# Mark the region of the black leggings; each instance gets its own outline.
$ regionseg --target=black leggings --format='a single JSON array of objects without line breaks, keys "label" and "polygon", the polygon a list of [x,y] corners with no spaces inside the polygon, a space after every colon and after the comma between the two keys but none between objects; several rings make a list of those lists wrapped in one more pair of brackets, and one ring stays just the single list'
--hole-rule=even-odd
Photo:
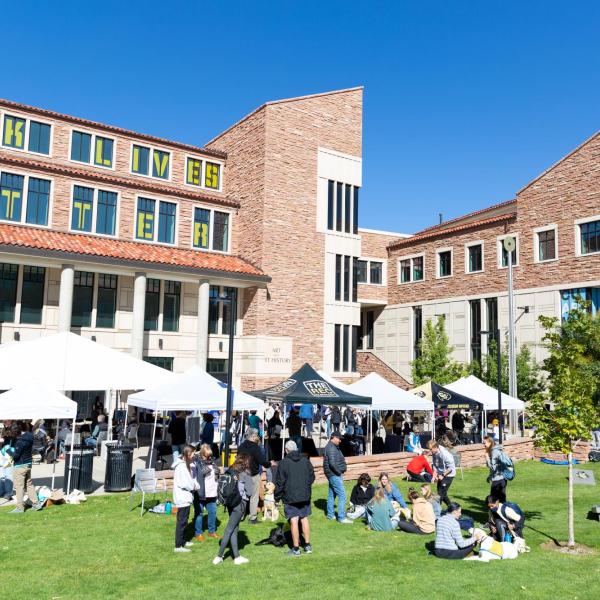
[{"label": "black leggings", "polygon": [[230,544],[234,560],[239,556],[238,537],[239,525],[246,511],[247,502],[243,501],[234,508],[228,508],[229,515],[229,519],[220,544],[218,556],[223,557],[228,544]]},{"label": "black leggings", "polygon": [[440,558],[449,559],[457,559],[459,560],[464,558],[472,552],[474,545],[472,544],[468,546],[463,548],[453,550],[445,549],[435,549],[435,555]]},{"label": "black leggings", "polygon": [[502,503],[506,503],[506,487],[507,483],[504,478],[498,481],[492,481],[491,486],[490,495]]},{"label": "black leggings", "polygon": [[437,482],[437,491],[440,498],[440,503],[443,502],[449,507],[450,501],[448,494],[448,490],[452,483],[454,478],[452,477],[446,476]]},{"label": "black leggings", "polygon": [[175,546],[177,548],[184,547],[186,542],[185,537],[185,530],[188,522],[190,511],[190,505],[178,508],[177,512],[176,523]]},{"label": "black leggings", "polygon": [[409,533],[426,535],[426,533],[421,530],[413,521],[408,521],[401,519],[398,524],[398,529],[405,532]]}]

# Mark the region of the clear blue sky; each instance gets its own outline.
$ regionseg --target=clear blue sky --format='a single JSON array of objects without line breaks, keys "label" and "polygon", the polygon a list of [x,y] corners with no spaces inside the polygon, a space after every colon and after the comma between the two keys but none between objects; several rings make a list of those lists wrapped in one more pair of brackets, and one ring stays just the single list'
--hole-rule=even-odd
[{"label": "clear blue sky", "polygon": [[439,211],[449,218],[510,198],[522,186],[600,128],[600,3],[596,1],[494,1],[424,0],[385,2],[312,0],[256,2],[190,0],[105,2],[3,0],[0,9],[2,36],[0,96],[19,101],[199,145],[265,101],[364,84],[364,190],[362,195],[361,226],[411,233],[436,222]]}]

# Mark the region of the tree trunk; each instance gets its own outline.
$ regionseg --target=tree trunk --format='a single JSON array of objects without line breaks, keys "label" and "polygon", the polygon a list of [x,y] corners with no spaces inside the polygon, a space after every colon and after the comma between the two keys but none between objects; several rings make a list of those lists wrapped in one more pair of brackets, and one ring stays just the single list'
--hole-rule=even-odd
[{"label": "tree trunk", "polygon": [[569,534],[568,545],[569,548],[574,548],[575,544],[574,533],[574,519],[573,496],[573,454],[571,450],[568,454],[568,536]]}]

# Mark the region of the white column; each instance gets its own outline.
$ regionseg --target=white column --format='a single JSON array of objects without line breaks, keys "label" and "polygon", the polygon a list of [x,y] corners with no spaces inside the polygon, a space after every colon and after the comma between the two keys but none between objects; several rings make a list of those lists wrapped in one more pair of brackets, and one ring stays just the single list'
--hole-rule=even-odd
[{"label": "white column", "polygon": [[69,332],[71,327],[72,308],[73,300],[74,270],[74,265],[66,264],[62,266],[60,281],[58,325],[58,332]]},{"label": "white column", "polygon": [[199,280],[198,305],[196,362],[202,369],[206,369],[208,354],[208,326],[209,304],[209,295],[210,285],[208,280]]},{"label": "white column", "polygon": [[133,308],[131,354],[137,358],[142,359],[143,355],[144,328],[145,310],[146,282],[146,274],[141,272],[135,273],[134,286],[134,291]]}]

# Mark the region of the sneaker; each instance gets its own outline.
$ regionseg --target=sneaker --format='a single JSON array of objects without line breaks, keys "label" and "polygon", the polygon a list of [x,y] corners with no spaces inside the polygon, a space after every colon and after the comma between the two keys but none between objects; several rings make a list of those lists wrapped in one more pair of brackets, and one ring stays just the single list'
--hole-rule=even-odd
[{"label": "sneaker", "polygon": [[203,534],[199,534],[194,537],[194,540],[201,542],[205,541],[205,538]]},{"label": "sneaker", "polygon": [[214,533],[208,533],[207,535],[209,538],[220,539],[220,537],[216,532]]},{"label": "sneaker", "polygon": [[304,547],[304,551],[306,554],[310,554],[313,552],[311,544],[306,544]]},{"label": "sneaker", "polygon": [[16,508],[12,510],[7,514],[21,514],[25,512],[24,509],[20,508]]},{"label": "sneaker", "polygon": [[301,556],[301,553],[299,549],[290,548],[286,553],[286,555],[291,557],[294,556],[294,557]]},{"label": "sneaker", "polygon": [[327,520],[334,521],[336,520],[334,516],[330,517],[329,516],[325,518],[327,518]]},{"label": "sneaker", "polygon": [[352,524],[353,522],[352,520],[345,518],[341,519],[340,518],[338,522],[341,524]]},{"label": "sneaker", "polygon": [[191,552],[191,550],[187,548],[183,547],[177,547],[173,549],[175,553],[187,553]]},{"label": "sneaker", "polygon": [[240,556],[238,556],[238,557],[233,560],[235,561],[233,561],[235,565],[240,565],[249,563],[249,561],[247,558]]},{"label": "sneaker", "polygon": [[223,558],[219,556],[217,556],[213,559],[212,564],[214,565],[218,565],[222,563],[223,562]]},{"label": "sneaker", "polygon": [[43,503],[41,502],[36,502],[38,503],[33,504],[31,508],[31,510],[36,511],[38,511],[42,509],[43,507]]},{"label": "sneaker", "polygon": [[257,525],[257,519],[255,518],[253,519],[249,519],[248,523],[250,524],[248,525]]},{"label": "sneaker", "polygon": [[192,547],[194,544],[193,542],[189,541],[190,542],[186,542],[185,545],[186,548]]}]

